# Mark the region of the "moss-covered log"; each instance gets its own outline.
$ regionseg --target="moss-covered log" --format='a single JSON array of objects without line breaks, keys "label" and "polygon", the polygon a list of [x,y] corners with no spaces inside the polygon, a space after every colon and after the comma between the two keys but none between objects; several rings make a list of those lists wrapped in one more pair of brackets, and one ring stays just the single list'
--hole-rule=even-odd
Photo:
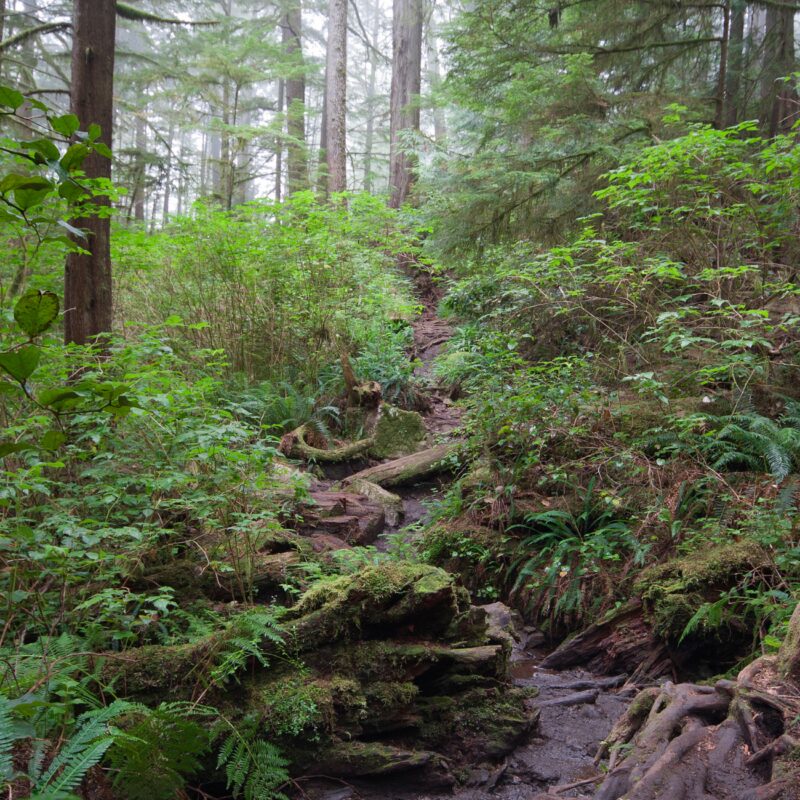
[{"label": "moss-covered log", "polygon": [[455,451],[455,446],[451,444],[443,444],[373,467],[363,470],[344,480],[343,485],[348,486],[356,480],[365,480],[383,487],[389,487],[412,483],[448,469],[449,465],[448,457]]}]

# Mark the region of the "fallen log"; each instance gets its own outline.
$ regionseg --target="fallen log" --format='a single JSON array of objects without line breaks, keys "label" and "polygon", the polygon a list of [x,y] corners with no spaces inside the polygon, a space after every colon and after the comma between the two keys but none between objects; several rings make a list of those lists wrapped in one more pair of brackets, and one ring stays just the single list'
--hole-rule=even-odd
[{"label": "fallen log", "polygon": [[400,485],[413,482],[448,469],[448,457],[455,451],[455,446],[451,444],[443,444],[363,470],[343,480],[343,485],[348,486],[355,481],[364,480],[383,487]]},{"label": "fallen log", "polygon": [[556,706],[569,706],[585,704],[594,704],[599,696],[599,690],[595,689],[576,693],[536,703],[538,708],[542,708]]}]

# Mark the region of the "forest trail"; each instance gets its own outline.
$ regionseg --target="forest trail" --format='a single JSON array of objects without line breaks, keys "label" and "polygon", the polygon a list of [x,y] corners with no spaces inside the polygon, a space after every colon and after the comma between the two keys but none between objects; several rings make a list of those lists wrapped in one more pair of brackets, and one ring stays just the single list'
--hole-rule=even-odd
[{"label": "forest trail", "polygon": [[[709,800],[766,800],[780,795],[786,781],[770,781],[769,771],[762,768],[759,752],[780,746],[782,730],[777,712],[760,693],[753,704],[755,662],[734,681],[718,681],[714,687],[643,678],[593,673],[579,666],[557,670],[541,666],[553,648],[545,646],[545,636],[500,602],[483,607],[513,641],[507,676],[514,686],[533,692],[525,703],[532,730],[497,763],[486,762],[469,765],[460,772],[458,787],[438,785],[407,771],[384,778],[356,779],[351,782],[312,779],[303,785],[303,796],[312,800],[549,800],[568,797],[577,800]],[[463,411],[434,380],[434,361],[453,334],[452,326],[437,313],[442,294],[425,273],[416,283],[423,311],[413,325],[416,375],[425,379],[431,402],[424,415],[428,430],[444,441],[459,425]],[[411,481],[397,488],[405,513],[393,524],[383,525],[386,532],[401,530],[428,517],[425,501],[443,495],[450,477],[438,474],[435,480]],[[774,681],[774,668],[767,662],[764,672]],[[674,726],[662,731],[663,719],[674,719]],[[608,763],[609,748],[620,748]],[[749,714],[749,723],[737,718],[737,714]],[[389,469],[401,459],[383,464]]]},{"label": "forest trail", "polygon": [[[516,686],[538,690],[538,696],[527,704],[532,718],[539,717],[535,735],[512,752],[500,764],[475,766],[464,788],[457,791],[432,792],[405,776],[383,781],[363,781],[344,787],[323,782],[305,788],[307,795],[317,800],[442,800],[447,796],[459,800],[530,800],[532,793],[546,791],[552,787],[561,787],[560,797],[586,797],[587,782],[600,776],[593,759],[618,718],[623,715],[636,691],[636,687],[624,686],[625,676],[610,679],[579,669],[557,671],[540,668],[540,663],[548,652],[543,646],[543,636],[533,628],[524,626],[514,613],[515,623],[508,628],[516,643],[511,657],[510,676]],[[419,272],[415,280],[418,298],[423,310],[413,323],[414,349],[411,355],[418,363],[414,374],[424,381],[429,404],[423,415],[428,431],[443,440],[459,426],[464,412],[449,395],[449,391],[435,382],[434,362],[454,334],[453,326],[439,315],[438,308],[443,293],[427,273]],[[394,488],[403,501],[404,516],[395,526],[386,526],[388,532],[426,520],[428,512],[425,504],[443,493],[450,479],[445,475],[432,480],[423,480]],[[378,549],[386,549],[383,541],[379,540]]]}]

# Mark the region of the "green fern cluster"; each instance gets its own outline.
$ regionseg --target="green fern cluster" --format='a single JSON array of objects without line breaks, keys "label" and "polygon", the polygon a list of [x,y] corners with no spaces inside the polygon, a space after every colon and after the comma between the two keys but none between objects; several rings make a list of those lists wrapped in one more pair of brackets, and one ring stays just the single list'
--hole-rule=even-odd
[{"label": "green fern cluster", "polygon": [[714,469],[721,470],[748,470],[770,472],[779,483],[800,467],[800,404],[790,402],[785,413],[776,421],[755,412],[742,413],[707,419],[716,427],[707,435],[708,439],[705,449]]},{"label": "green fern cluster", "polygon": [[283,647],[283,631],[273,611],[266,608],[252,608],[236,616],[229,625],[226,635],[220,638],[220,644],[213,656],[213,665],[210,671],[210,678],[213,683],[222,684],[228,681],[247,665],[252,659],[265,667],[269,664],[263,648],[264,641],[272,643],[279,649]]},{"label": "green fern cluster", "polygon": [[281,755],[279,750],[267,741],[245,733],[244,729],[234,728],[224,740],[219,751],[217,765],[219,769],[224,768],[228,787],[235,799],[243,795],[244,800],[287,800],[280,790],[290,779],[287,769],[288,763]]},{"label": "green fern cluster", "polygon": [[[124,733],[111,722],[142,707],[119,699],[107,707],[86,712],[78,718],[74,732],[53,755],[52,744],[48,739],[36,738],[36,729],[14,717],[15,702],[0,694],[0,776],[7,786],[18,779],[28,783],[31,800],[73,800],[76,791],[91,768],[99,764],[109,749]],[[33,745],[26,772],[20,773],[14,769],[14,746],[24,740],[30,740]]]}]

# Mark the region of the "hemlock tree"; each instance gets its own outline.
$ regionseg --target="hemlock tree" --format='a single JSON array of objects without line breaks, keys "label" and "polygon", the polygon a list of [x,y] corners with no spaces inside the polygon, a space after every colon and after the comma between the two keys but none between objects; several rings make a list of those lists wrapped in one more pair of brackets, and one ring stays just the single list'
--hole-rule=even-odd
[{"label": "hemlock tree", "polygon": [[326,134],[327,194],[345,191],[346,187],[346,121],[347,51],[347,0],[330,0],[329,7],[328,35],[326,69],[325,127]]},{"label": "hemlock tree", "polygon": [[[100,141],[110,149],[112,142],[113,100],[113,80],[115,53],[116,0],[75,0],[73,18],[71,109],[78,118],[81,130],[88,130],[93,124],[101,128]],[[67,259],[65,275],[65,342],[84,344],[97,335],[110,332],[112,323],[112,281],[111,270],[109,198],[101,196],[92,201],[97,207],[97,214],[75,220],[75,225],[85,231],[87,237],[76,241],[84,252],[71,253]],[[111,160],[92,152],[85,161],[84,169],[88,178],[111,179]]]},{"label": "hemlock tree", "polygon": [[420,123],[419,97],[421,86],[421,74],[423,7],[422,0],[393,0],[393,56],[390,110],[390,205],[397,209],[407,200],[413,181],[413,158],[404,150],[402,136],[405,131],[419,131]]}]

